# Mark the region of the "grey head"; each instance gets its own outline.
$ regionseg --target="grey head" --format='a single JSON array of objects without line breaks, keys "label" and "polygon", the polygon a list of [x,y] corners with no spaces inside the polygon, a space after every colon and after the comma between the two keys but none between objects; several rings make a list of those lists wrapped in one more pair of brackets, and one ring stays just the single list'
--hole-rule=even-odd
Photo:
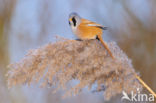
[{"label": "grey head", "polygon": [[72,27],[77,27],[81,22],[81,18],[77,13],[73,12],[69,14],[69,25]]}]

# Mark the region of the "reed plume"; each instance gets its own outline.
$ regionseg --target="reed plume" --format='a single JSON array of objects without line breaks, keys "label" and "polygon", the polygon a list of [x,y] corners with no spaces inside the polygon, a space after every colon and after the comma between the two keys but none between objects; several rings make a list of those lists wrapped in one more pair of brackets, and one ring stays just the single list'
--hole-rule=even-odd
[{"label": "reed plume", "polygon": [[[107,51],[98,40],[89,40],[81,41],[71,40],[63,39],[65,40],[58,41],[54,43],[50,43],[48,44],[33,50],[30,50],[21,61],[9,65],[10,70],[7,74],[8,78],[8,86],[11,87],[17,85],[24,84],[39,83],[42,87],[49,86],[53,86],[57,87],[56,90],[61,89],[67,90],[66,95],[71,94],[76,94],[80,93],[83,88],[87,86],[90,90],[95,83],[98,86],[93,90],[98,92],[103,91],[105,100],[109,100],[110,98],[125,91],[128,95],[131,91],[137,92],[137,88],[142,88],[142,86],[136,77],[136,73],[132,65],[131,61],[123,52],[117,45],[115,42],[108,42],[107,44],[114,55],[115,59],[111,58]],[[79,82],[78,84],[74,85],[70,88],[67,88],[67,84],[72,80],[78,80]]]}]

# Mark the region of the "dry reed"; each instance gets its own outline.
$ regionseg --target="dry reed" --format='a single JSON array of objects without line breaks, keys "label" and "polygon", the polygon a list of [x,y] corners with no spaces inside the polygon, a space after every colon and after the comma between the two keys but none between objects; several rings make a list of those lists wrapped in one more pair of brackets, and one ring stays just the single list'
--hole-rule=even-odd
[{"label": "dry reed", "polygon": [[[87,85],[88,89],[92,88],[93,84],[97,84],[97,88],[95,88],[95,91],[103,91],[105,100],[109,100],[110,98],[119,94],[124,90],[128,94],[132,91],[136,92],[137,88],[143,88],[136,77],[136,73],[129,59],[117,45],[116,43],[112,42],[107,43],[115,58],[114,60],[110,57],[106,50],[98,40],[88,40],[84,41],[68,40],[64,40],[54,43],[50,43],[37,49],[31,50],[28,53],[21,61],[9,65],[10,70],[7,75],[8,77],[8,86],[11,87],[15,85],[23,84],[40,83],[41,86],[57,86],[56,90],[62,88],[68,91],[67,93],[78,94]],[[78,80],[79,83],[67,89],[67,84],[72,80]]]}]

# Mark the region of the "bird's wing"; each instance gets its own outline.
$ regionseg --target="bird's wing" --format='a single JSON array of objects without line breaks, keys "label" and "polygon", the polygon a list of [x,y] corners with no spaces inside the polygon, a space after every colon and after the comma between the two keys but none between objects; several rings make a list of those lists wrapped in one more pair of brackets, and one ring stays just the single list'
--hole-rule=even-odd
[{"label": "bird's wing", "polygon": [[94,22],[90,21],[86,19],[82,19],[82,22],[84,25],[96,27],[101,29],[106,30],[108,28],[101,25]]}]

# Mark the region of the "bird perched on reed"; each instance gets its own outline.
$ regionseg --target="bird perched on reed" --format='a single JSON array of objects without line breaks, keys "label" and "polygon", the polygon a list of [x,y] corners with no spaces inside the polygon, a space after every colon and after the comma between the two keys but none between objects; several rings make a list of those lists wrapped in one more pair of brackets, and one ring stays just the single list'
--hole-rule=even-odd
[{"label": "bird perched on reed", "polygon": [[111,57],[114,58],[114,57],[112,53],[105,42],[104,42],[102,38],[103,30],[105,30],[108,28],[96,23],[80,17],[77,13],[74,12],[70,14],[69,17],[69,24],[71,28],[73,33],[78,37],[78,40],[83,40],[96,39],[100,40],[103,45],[107,50]]}]

